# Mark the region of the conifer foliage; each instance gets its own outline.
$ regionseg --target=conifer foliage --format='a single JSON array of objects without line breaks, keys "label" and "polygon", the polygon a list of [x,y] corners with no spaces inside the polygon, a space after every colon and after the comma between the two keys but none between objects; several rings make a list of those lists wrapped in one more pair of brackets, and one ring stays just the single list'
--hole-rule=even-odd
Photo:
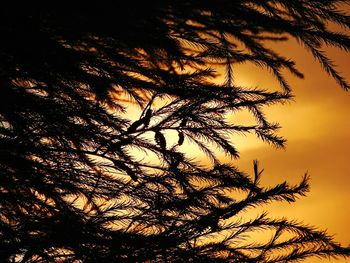
[{"label": "conifer foliage", "polygon": [[[277,147],[283,147],[285,140],[276,134],[278,125],[267,120],[263,111],[264,106],[284,102],[291,98],[291,88],[282,73],[286,70],[297,76],[303,77],[292,60],[269,48],[269,41],[284,41],[293,37],[310,52],[326,71],[346,91],[350,86],[336,70],[322,48],[330,45],[349,52],[350,39],[347,35],[330,30],[328,26],[336,24],[348,30],[350,19],[340,8],[350,2],[345,0],[294,0],[176,1],[152,1],[142,5],[137,1],[127,1],[110,6],[69,7],[2,8],[0,18],[0,157],[0,262],[287,262],[298,262],[312,256],[325,257],[350,256],[350,249],[338,244],[324,232],[285,218],[272,219],[265,213],[248,216],[253,210],[273,201],[293,202],[308,191],[307,175],[295,186],[285,182],[269,188],[260,185],[261,171],[255,161],[253,174],[249,175],[228,164],[220,162],[218,152],[233,158],[240,157],[230,138],[237,133],[255,133],[260,139]],[[239,63],[253,63],[270,71],[280,84],[281,90],[272,91],[236,86],[233,66]],[[227,117],[240,111],[249,111],[256,122],[250,125],[234,123]],[[210,165],[204,166],[187,153],[189,145],[200,149],[206,156]],[[217,67],[225,67],[226,77],[222,85],[212,82]],[[130,117],[129,110],[131,104],[139,109],[138,118]],[[265,238],[258,238],[255,233],[263,233]]]}]

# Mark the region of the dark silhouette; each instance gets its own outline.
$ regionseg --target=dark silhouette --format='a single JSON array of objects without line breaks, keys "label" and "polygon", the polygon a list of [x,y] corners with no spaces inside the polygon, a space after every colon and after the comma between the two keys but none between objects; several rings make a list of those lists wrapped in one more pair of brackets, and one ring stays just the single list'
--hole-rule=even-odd
[{"label": "dark silhouette", "polygon": [[[291,97],[290,88],[281,72],[285,69],[302,78],[292,61],[269,49],[266,41],[283,41],[293,36],[310,51],[328,73],[346,90],[350,87],[336,71],[322,49],[323,45],[333,46],[349,51],[350,42],[349,36],[328,30],[327,23],[335,23],[346,28],[350,27],[349,17],[336,8],[338,4],[350,2],[333,0],[249,1],[152,1],[142,5],[135,1],[127,1],[111,6],[95,6],[77,9],[60,7],[2,8],[0,12],[0,87],[0,262],[285,262],[296,262],[311,256],[325,257],[350,256],[350,249],[337,244],[324,232],[287,219],[271,219],[264,213],[249,217],[248,210],[273,201],[293,202],[308,191],[307,176],[295,187],[284,182],[271,188],[260,187],[258,163],[254,162],[254,174],[250,176],[218,160],[217,151],[221,151],[234,158],[238,157],[237,150],[230,141],[230,134],[254,132],[261,139],[278,147],[283,147],[285,140],[274,133],[279,125],[268,122],[262,110],[263,106],[286,101]],[[232,64],[250,62],[269,69],[282,86],[281,92],[235,86]],[[208,167],[203,167],[184,152],[188,143],[200,148],[210,160]],[[257,121],[251,125],[232,123],[225,117],[239,110],[248,110]],[[211,82],[216,73],[211,69],[216,65],[226,66],[226,81],[221,85]],[[142,112],[136,120],[126,113],[128,102],[138,105]],[[266,230],[267,239],[253,236]]]}]

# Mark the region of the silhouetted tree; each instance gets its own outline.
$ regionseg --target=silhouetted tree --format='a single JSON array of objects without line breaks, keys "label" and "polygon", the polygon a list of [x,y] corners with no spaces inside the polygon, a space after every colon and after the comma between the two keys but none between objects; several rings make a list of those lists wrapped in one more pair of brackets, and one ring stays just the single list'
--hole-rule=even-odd
[{"label": "silhouetted tree", "polygon": [[[217,159],[217,151],[225,152],[229,157],[238,158],[238,153],[230,140],[231,135],[237,133],[255,133],[260,139],[282,148],[285,140],[274,133],[279,125],[268,122],[262,110],[263,106],[286,101],[291,97],[290,88],[281,72],[285,69],[302,78],[293,62],[268,47],[268,41],[285,41],[289,36],[297,39],[320,63],[345,91],[350,87],[337,72],[321,48],[326,45],[349,51],[349,36],[329,30],[328,24],[336,24],[349,29],[349,19],[337,6],[349,2],[337,0],[217,1],[197,1],[152,1],[141,5],[136,1],[127,1],[110,6],[74,7],[2,8],[0,12],[0,87],[0,262],[296,262],[311,256],[326,257],[349,256],[350,249],[337,244],[326,233],[287,219],[270,219],[265,212],[249,219],[247,210],[274,201],[292,202],[308,190],[307,176],[295,187],[284,182],[268,189],[258,184],[261,173],[255,161],[254,174],[250,176]],[[232,64],[250,62],[269,69],[282,86],[281,92],[235,86]],[[257,122],[251,125],[232,123],[227,116],[241,110],[248,110]],[[211,162],[206,168],[187,154],[184,144],[199,147]],[[227,79],[221,84],[213,84],[215,66],[225,66]],[[135,119],[129,113],[129,102],[139,106],[139,117]],[[267,232],[264,238],[255,236],[261,231]]]}]

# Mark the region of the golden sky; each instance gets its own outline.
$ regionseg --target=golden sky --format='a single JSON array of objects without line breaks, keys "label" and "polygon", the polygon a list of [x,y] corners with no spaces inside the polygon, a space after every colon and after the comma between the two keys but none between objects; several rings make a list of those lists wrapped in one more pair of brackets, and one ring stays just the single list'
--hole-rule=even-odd
[{"label": "golden sky", "polygon": [[[282,54],[296,61],[297,66],[305,75],[304,80],[286,74],[287,78],[293,89],[294,99],[288,104],[265,107],[265,111],[270,121],[281,123],[282,127],[278,134],[284,136],[288,141],[285,149],[277,149],[260,141],[253,136],[233,137],[234,144],[240,152],[240,158],[231,162],[241,170],[252,174],[253,168],[253,160],[257,159],[260,164],[260,169],[264,169],[263,184],[267,186],[273,186],[284,181],[297,184],[306,172],[311,176],[311,191],[304,197],[292,204],[284,203],[268,206],[267,210],[272,217],[285,217],[314,226],[321,230],[325,230],[343,245],[350,245],[350,121],[350,91],[346,92],[329,76],[322,69],[311,55],[295,41],[291,40],[281,44],[269,43],[269,47],[273,47]],[[256,87],[272,90],[281,90],[274,78],[270,73],[252,65],[246,64],[234,66],[234,71],[236,84],[245,87]],[[350,72],[349,68],[350,55],[338,50],[327,48],[326,51],[344,77],[350,82]],[[331,262],[344,263],[349,261],[344,259],[334,260],[311,258],[305,263]],[[128,112],[127,115],[138,116],[134,107],[130,107],[132,113]],[[192,154],[201,157],[201,152],[194,153],[192,148]],[[240,121],[244,120],[244,116],[240,116]]]},{"label": "golden sky", "polygon": [[[327,75],[315,61],[313,57],[295,42],[291,41],[275,47],[295,60],[299,68],[305,75],[305,79],[289,78],[290,83],[293,87],[295,98],[289,105],[278,105],[266,108],[269,119],[281,123],[282,129],[278,132],[288,140],[286,150],[276,149],[249,137],[238,138],[236,143],[241,154],[241,158],[233,162],[243,171],[252,172],[252,160],[259,159],[260,167],[264,169],[264,183],[271,185],[287,180],[292,183],[297,183],[306,171],[311,177],[311,190],[306,197],[300,199],[294,204],[283,203],[273,206],[269,210],[273,216],[280,217],[285,216],[290,219],[296,219],[308,224],[317,226],[321,229],[326,229],[338,241],[345,245],[350,245],[350,141],[350,92],[343,91],[332,78]],[[279,88],[272,76],[250,65],[242,65],[235,68],[236,82],[245,86],[267,88]],[[350,81],[350,72],[349,68],[350,55],[340,51],[327,49],[328,53],[348,81]],[[305,262],[312,263],[322,261],[314,258]],[[341,259],[336,262],[348,262],[347,260]],[[331,263],[336,261],[331,258]]]}]

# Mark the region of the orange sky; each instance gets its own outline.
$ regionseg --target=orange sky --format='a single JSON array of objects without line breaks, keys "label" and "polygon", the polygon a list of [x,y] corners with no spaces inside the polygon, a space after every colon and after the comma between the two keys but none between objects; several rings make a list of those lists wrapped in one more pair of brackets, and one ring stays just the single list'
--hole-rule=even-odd
[{"label": "orange sky", "polygon": [[[350,212],[349,208],[350,194],[350,92],[343,91],[321,68],[310,55],[294,42],[291,41],[275,47],[285,54],[296,60],[298,67],[306,75],[304,80],[288,77],[296,96],[294,101],[286,105],[279,105],[266,108],[266,112],[270,120],[278,122],[283,126],[279,133],[288,140],[286,150],[275,149],[252,138],[238,138],[236,143],[242,157],[233,163],[244,171],[252,172],[252,161],[258,158],[261,168],[265,169],[265,184],[272,185],[285,180],[296,183],[306,171],[311,175],[311,190],[306,197],[300,199],[294,204],[283,203],[273,206],[269,210],[273,216],[293,218],[318,227],[321,229],[325,229],[344,245],[350,245]],[[242,65],[235,68],[237,83],[247,86],[266,88],[271,87],[278,89],[278,85],[268,73],[249,65]],[[350,55],[344,52],[328,49],[330,55],[348,81],[350,81],[350,71],[347,67],[350,61]],[[322,261],[314,258],[305,262],[312,263]],[[339,260],[335,262],[349,262],[346,260]]]},{"label": "orange sky", "polygon": [[[269,120],[280,123],[282,127],[278,133],[288,139],[286,149],[276,149],[264,143],[252,136],[234,137],[233,141],[240,152],[240,158],[231,162],[241,170],[252,174],[253,160],[257,159],[260,164],[260,169],[264,169],[263,184],[269,187],[286,180],[295,185],[307,171],[311,178],[311,191],[304,197],[292,204],[284,203],[279,203],[266,208],[272,217],[284,217],[315,226],[322,230],[327,230],[336,240],[344,245],[350,245],[350,211],[349,206],[350,194],[350,91],[346,92],[339,87],[332,78],[328,76],[316,62],[314,58],[293,40],[280,44],[270,43],[269,47],[273,47],[282,54],[295,60],[298,68],[304,73],[305,79],[300,79],[287,75],[296,99],[288,104],[271,106],[264,108]],[[235,66],[234,71],[236,84],[246,87],[257,87],[265,89],[281,90],[271,74],[255,66],[246,64]],[[334,49],[326,49],[329,55],[338,66],[337,68],[350,83],[350,69],[349,71],[350,54]],[[344,259],[334,260],[311,258],[305,263],[331,262],[344,263],[349,261]],[[130,107],[131,111],[128,115],[138,116],[134,107]],[[194,153],[192,147],[192,154],[201,157],[201,153]],[[240,121],[244,120],[244,116],[240,116]]]}]

